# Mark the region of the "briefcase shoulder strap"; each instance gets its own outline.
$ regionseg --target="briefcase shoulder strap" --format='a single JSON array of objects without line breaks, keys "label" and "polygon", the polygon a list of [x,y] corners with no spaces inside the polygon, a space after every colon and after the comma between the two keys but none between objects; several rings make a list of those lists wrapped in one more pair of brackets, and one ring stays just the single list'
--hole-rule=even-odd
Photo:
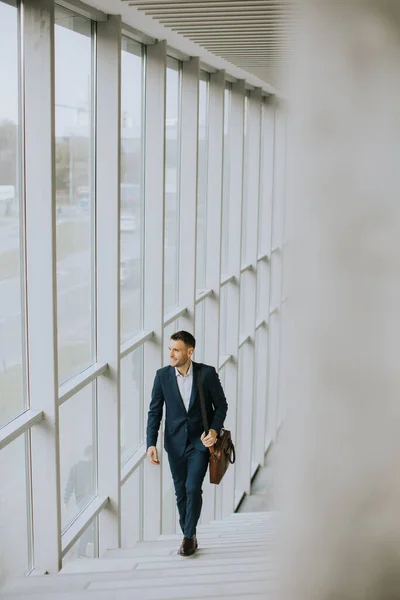
[{"label": "briefcase shoulder strap", "polygon": [[203,425],[206,436],[207,436],[209,432],[209,428],[205,404],[204,391],[202,383],[202,368],[200,367],[197,372],[197,385],[200,398],[201,411],[202,415]]}]

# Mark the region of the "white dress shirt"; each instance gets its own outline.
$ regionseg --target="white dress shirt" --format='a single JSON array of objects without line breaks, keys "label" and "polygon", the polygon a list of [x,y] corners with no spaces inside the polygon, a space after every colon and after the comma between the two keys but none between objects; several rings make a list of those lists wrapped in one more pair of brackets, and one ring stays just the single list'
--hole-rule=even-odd
[{"label": "white dress shirt", "polygon": [[188,412],[191,395],[193,383],[193,365],[191,361],[190,367],[186,375],[182,376],[179,372],[177,368],[175,368],[176,375],[177,379],[178,387],[186,409]]}]

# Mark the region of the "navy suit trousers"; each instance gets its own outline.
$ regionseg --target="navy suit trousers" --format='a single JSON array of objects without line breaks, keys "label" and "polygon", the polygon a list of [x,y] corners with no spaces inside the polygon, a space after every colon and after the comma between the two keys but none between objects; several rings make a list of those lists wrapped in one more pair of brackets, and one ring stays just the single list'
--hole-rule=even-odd
[{"label": "navy suit trousers", "polygon": [[184,454],[179,458],[168,456],[170,467],[175,489],[177,505],[180,519],[179,520],[183,535],[189,538],[196,534],[196,527],[200,516],[202,505],[202,486],[209,462],[209,452],[200,451],[196,448],[188,441]]}]

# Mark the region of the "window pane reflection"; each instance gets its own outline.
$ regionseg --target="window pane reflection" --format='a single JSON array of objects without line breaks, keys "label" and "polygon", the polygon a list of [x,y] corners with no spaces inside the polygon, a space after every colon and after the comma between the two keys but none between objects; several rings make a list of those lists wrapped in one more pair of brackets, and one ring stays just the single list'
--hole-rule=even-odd
[{"label": "window pane reflection", "polygon": [[121,364],[121,455],[122,463],[129,459],[144,441],[143,414],[143,346],[134,351],[129,355],[122,359]]},{"label": "window pane reflection", "polygon": [[143,522],[142,513],[143,509],[141,500],[142,496],[143,462],[132,474],[122,487],[121,492],[121,509],[122,535],[121,548],[128,548],[133,547],[136,543],[142,539],[142,534]]},{"label": "window pane reflection", "polygon": [[63,530],[84,510],[97,493],[96,460],[97,460],[95,426],[96,422],[96,383],[91,383],[60,407],[60,466],[61,490],[63,502],[62,519],[62,526]]},{"label": "window pane reflection", "polygon": [[205,361],[205,326],[206,310],[206,306],[207,298],[197,305],[196,309],[195,324],[195,329],[196,347],[195,351],[194,360],[199,363]]},{"label": "window pane reflection", "polygon": [[198,290],[206,288],[206,244],[207,240],[206,236],[207,226],[207,188],[208,166],[208,111],[209,75],[206,73],[202,73],[202,78],[199,83],[199,112],[198,143],[198,193],[197,216],[197,269],[196,274],[197,280],[196,285]]},{"label": "window pane reflection", "polygon": [[165,192],[165,297],[164,311],[166,315],[178,305],[179,297],[179,206],[180,200],[179,196],[180,188],[179,182],[180,176],[180,107],[181,85],[180,62],[174,59],[168,58],[168,63],[166,83],[166,125],[165,129],[166,141]]},{"label": "window pane reflection", "polygon": [[249,160],[250,156],[249,131],[249,116],[250,102],[249,98],[246,94],[244,105],[244,157],[243,178],[242,223],[241,221],[242,235],[241,257],[242,267],[246,262],[248,254],[248,248],[249,238],[247,228],[247,207],[249,199],[248,188]]},{"label": "window pane reflection", "polygon": [[122,40],[121,85],[121,223],[121,246],[120,269],[121,299],[121,338],[123,342],[132,337],[142,329],[143,319],[143,231],[144,225],[143,150],[144,137],[143,124],[143,100],[144,96],[143,81],[143,51],[141,45],[125,37]]},{"label": "window pane reflection", "polygon": [[223,192],[222,215],[222,242],[221,253],[222,251],[221,265],[222,275],[226,275],[230,274],[229,254],[229,214],[230,192],[230,122],[231,100],[231,90],[226,87],[224,95],[224,144],[223,167]]},{"label": "window pane reflection", "polygon": [[94,211],[93,156],[93,64],[92,22],[56,6],[55,23],[55,88],[56,110],[56,194],[57,216],[57,270],[58,306],[59,383],[80,372],[94,361],[94,271],[94,246],[93,241]]},{"label": "window pane reflection", "polygon": [[0,318],[0,425],[25,408],[24,380],[24,361],[23,324],[24,320],[21,287],[23,277],[22,266],[21,214],[20,207],[23,200],[23,191],[21,185],[21,172],[19,140],[21,123],[19,113],[19,71],[18,10],[12,2],[0,3],[0,80],[3,84],[0,95]]},{"label": "window pane reflection", "polygon": [[98,523],[98,518],[97,516],[82,534],[72,548],[65,556],[62,561],[63,568],[69,563],[73,561],[77,558],[81,559],[88,558],[99,558],[99,551],[98,536],[99,532]]},{"label": "window pane reflection", "polygon": [[21,436],[0,451],[0,571],[0,588],[13,578],[25,575],[32,567],[30,556],[30,505],[29,488],[27,484],[27,434]]}]

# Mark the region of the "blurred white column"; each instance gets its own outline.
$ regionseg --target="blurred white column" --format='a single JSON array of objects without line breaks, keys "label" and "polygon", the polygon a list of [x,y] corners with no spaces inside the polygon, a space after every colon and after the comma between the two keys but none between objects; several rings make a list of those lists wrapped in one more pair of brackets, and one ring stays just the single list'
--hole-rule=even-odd
[{"label": "blurred white column", "polygon": [[284,597],[290,600],[361,600],[400,598],[400,516],[400,378],[399,357],[400,335],[400,179],[399,156],[400,122],[400,12],[397,0],[381,2],[314,3],[304,23],[302,44],[295,54],[298,59],[291,79],[294,137],[290,207],[297,235],[287,253],[291,261],[290,296],[288,308],[293,326],[286,346],[291,349],[288,394],[290,409],[283,431],[284,462],[281,468],[285,521]]}]

